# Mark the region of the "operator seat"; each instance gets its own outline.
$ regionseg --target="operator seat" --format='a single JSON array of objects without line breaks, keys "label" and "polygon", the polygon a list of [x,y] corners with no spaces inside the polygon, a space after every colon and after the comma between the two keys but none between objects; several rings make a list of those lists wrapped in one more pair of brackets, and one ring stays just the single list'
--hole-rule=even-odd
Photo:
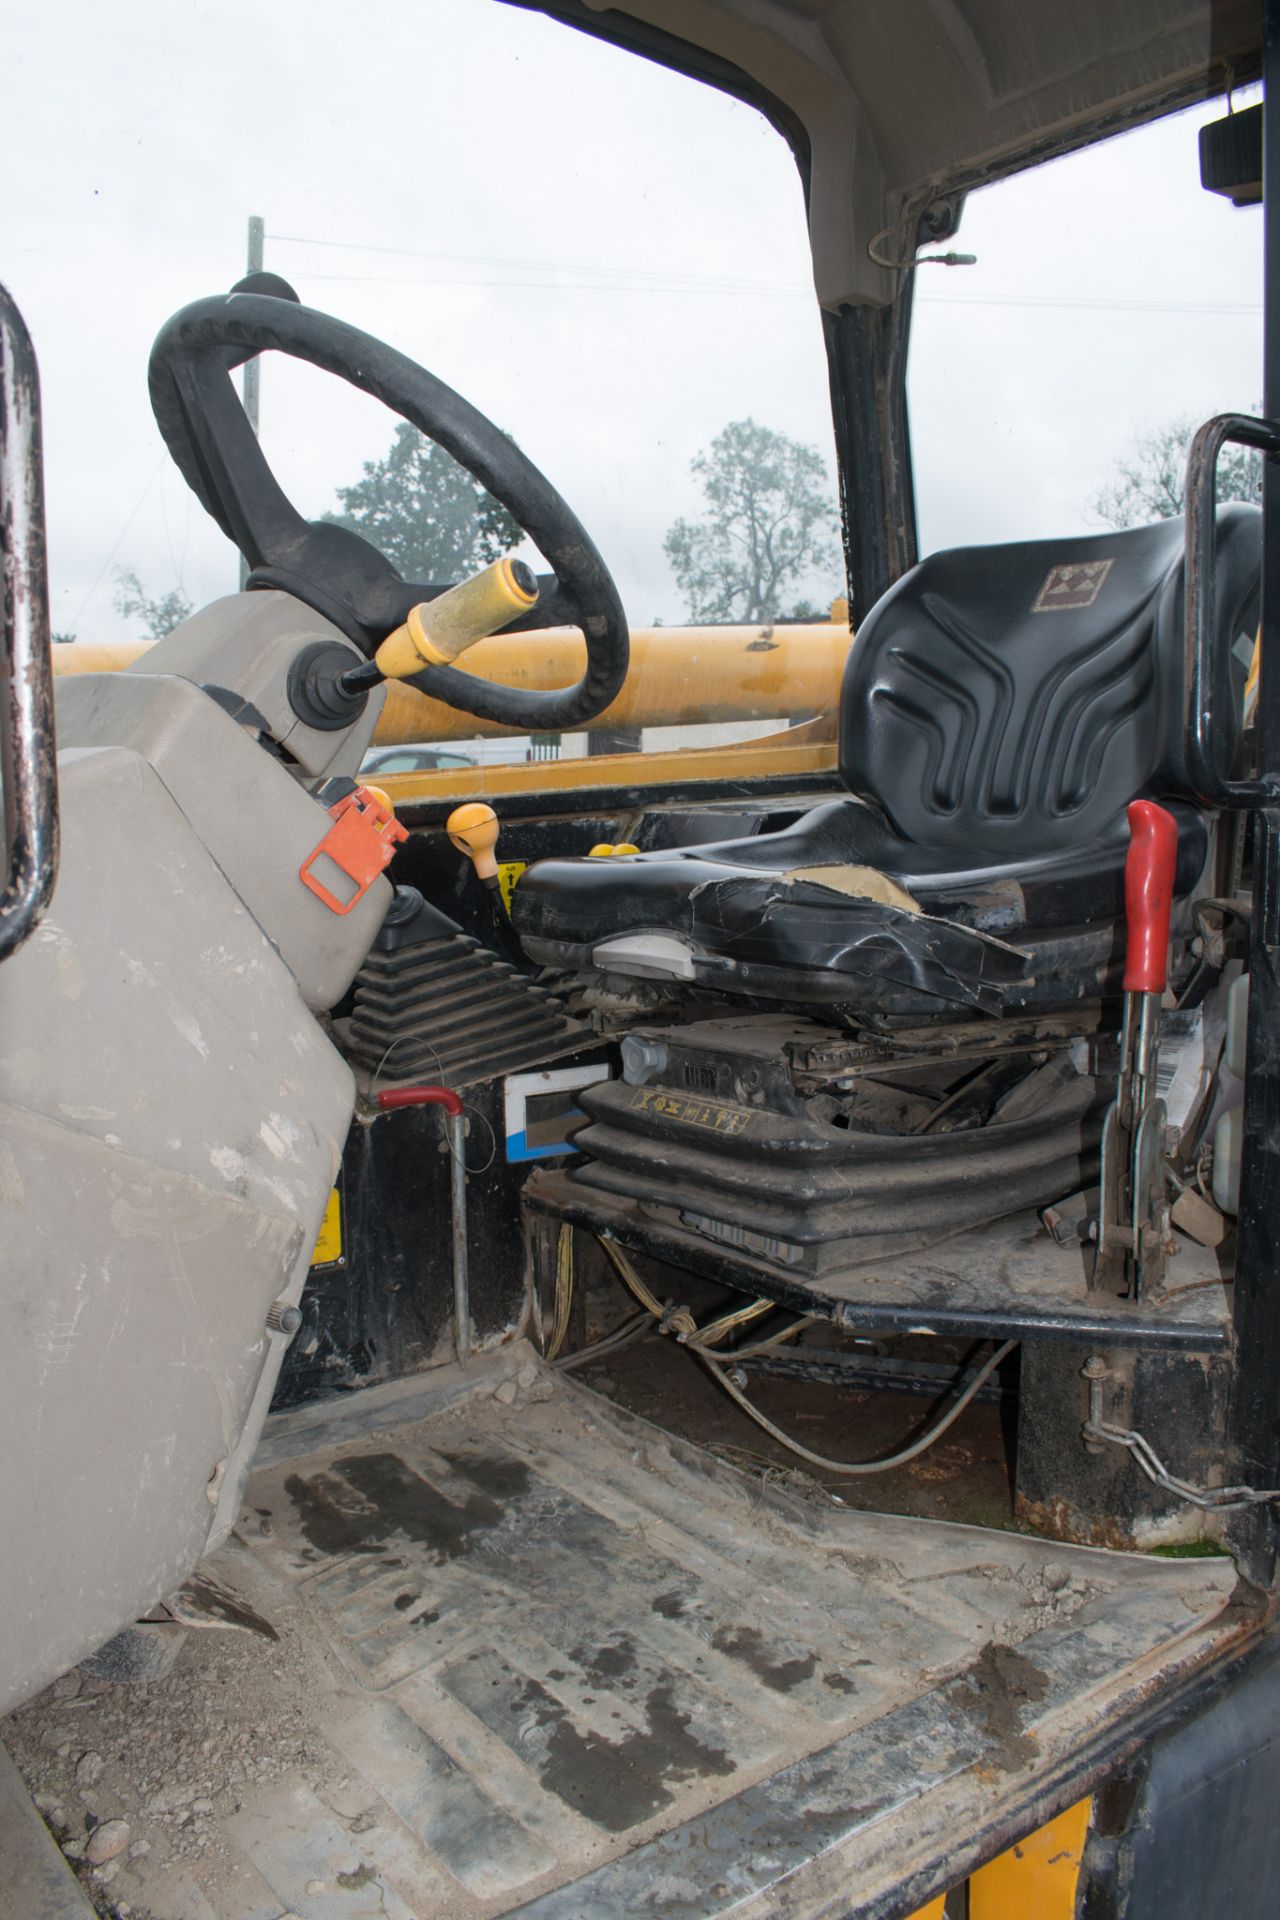
[{"label": "operator seat", "polygon": [[[921,562],[880,599],[861,627],[845,668],[839,710],[839,770],[848,795],[816,806],[779,832],[633,856],[542,861],[525,872],[513,896],[513,918],[527,954],[538,963],[663,978],[846,1022],[877,1015],[898,1019],[1065,1007],[1114,986],[1121,961],[1127,803],[1143,795],[1167,805],[1179,824],[1174,938],[1207,867],[1211,822],[1194,797],[1184,761],[1183,522],[1173,520],[1110,535],[941,552]],[[1228,761],[1238,752],[1241,698],[1259,612],[1261,512],[1237,503],[1219,509],[1215,569],[1217,681],[1236,695],[1215,722]]]}]

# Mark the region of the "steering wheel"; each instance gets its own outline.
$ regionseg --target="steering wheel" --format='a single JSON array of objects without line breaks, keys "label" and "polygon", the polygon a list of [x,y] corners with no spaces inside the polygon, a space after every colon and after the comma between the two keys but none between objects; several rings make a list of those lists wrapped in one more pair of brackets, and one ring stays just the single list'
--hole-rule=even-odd
[{"label": "steering wheel", "polygon": [[246,283],[255,289],[194,301],[169,320],[155,339],[149,367],[150,403],[169,452],[203,506],[249,564],[248,588],[282,588],[320,612],[370,656],[416,604],[437,597],[449,583],[407,583],[379,550],[347,528],[304,520],[279,488],[230,379],[233,368],[269,348],[305,361],[374,396],[447,451],[512,514],[549,562],[554,574],[539,579],[539,605],[503,631],[568,624],[580,626],[588,648],[586,670],[576,686],[546,691],[505,687],[450,667],[429,665],[407,682],[455,709],[526,731],[552,731],[581,724],[608,708],[622,686],[628,664],[630,635],[616,586],[596,547],[564,500],[510,438],[446,384],[391,347],[341,321],[301,305],[288,284],[264,273]]}]

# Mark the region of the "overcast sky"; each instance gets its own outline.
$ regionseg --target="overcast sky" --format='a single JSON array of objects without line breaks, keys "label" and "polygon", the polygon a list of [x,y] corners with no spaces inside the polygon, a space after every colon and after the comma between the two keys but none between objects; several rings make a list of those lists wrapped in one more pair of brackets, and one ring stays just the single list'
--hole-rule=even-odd
[{"label": "overcast sky", "polygon": [[[266,218],[266,264],[290,278],[303,298],[387,339],[455,386],[515,436],[585,520],[615,572],[633,625],[684,613],[661,548],[667,526],[699,505],[688,462],[727,421],[749,416],[832,454],[826,367],[810,281],[800,185],[788,148],[752,109],[497,0],[369,0],[356,12],[331,0],[122,0],[91,10],[80,0],[44,0],[12,26],[7,41],[0,274],[25,310],[43,375],[55,627],[89,640],[128,637],[112,606],[115,568],[131,568],[156,595],[178,585],[198,603],[235,586],[235,558],[167,460],[146,401],[146,357],[160,322],[186,301],[226,288],[243,270],[247,215]],[[1090,502],[1137,432],[1173,417],[1252,405],[1261,384],[1261,219],[1199,191],[1194,129],[1210,108],[972,196],[958,244],[980,256],[977,267],[922,271],[910,381],[922,539],[928,547],[1084,531]],[[269,356],[263,368],[263,445],[301,510],[316,515],[390,443],[392,423],[380,407],[322,375]]]}]

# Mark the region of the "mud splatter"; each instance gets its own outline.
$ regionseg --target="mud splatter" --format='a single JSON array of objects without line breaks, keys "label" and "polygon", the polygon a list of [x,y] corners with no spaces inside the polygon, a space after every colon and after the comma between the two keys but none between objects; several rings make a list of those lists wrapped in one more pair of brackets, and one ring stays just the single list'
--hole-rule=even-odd
[{"label": "mud splatter", "polygon": [[716,1650],[746,1664],[767,1687],[776,1692],[788,1692],[812,1675],[817,1665],[818,1654],[811,1653],[801,1658],[780,1661],[758,1629],[742,1627],[731,1630],[723,1627],[714,1634],[712,1644]]},{"label": "mud splatter", "polygon": [[359,1553],[381,1554],[392,1537],[409,1539],[432,1553],[438,1565],[468,1553],[476,1539],[500,1526],[506,1512],[505,1502],[527,1488],[529,1474],[520,1462],[479,1457],[458,1463],[478,1489],[457,1504],[394,1454],[368,1454],[336,1459],[332,1470],[308,1477],[291,1475],[285,1484],[304,1536],[313,1548],[330,1557]]},{"label": "mud splatter", "polygon": [[1013,1771],[1034,1758],[1035,1740],[1023,1729],[1022,1711],[1045,1697],[1049,1684],[1047,1676],[1018,1650],[988,1641],[967,1671],[947,1689],[947,1699],[978,1722],[992,1743],[993,1751],[986,1757],[987,1763],[1004,1772]]}]

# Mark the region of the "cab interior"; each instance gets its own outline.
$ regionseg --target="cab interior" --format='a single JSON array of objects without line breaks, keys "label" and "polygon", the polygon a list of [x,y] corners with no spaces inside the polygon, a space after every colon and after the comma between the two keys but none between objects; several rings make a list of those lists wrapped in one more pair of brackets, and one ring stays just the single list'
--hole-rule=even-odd
[{"label": "cab interior", "polygon": [[[1125,528],[920,549],[906,383],[919,261],[963,246],[967,195],[1257,81],[1263,57],[1254,7],[1081,6],[1031,29],[1008,0],[946,7],[514,4],[750,108],[796,162],[830,407],[844,607],[711,631],[636,619],[592,530],[517,438],[404,345],[306,299],[274,263],[157,316],[148,397],[166,457],[241,564],[242,581],[125,660],[55,646],[60,866],[46,777],[43,895],[0,971],[17,1255],[2,1314],[17,1359],[0,1504],[14,1553],[1,1701],[19,1763],[31,1768],[74,1669],[138,1822],[149,1804],[134,1715],[117,1708],[131,1661],[154,1710],[175,1713],[225,1660],[231,1726],[259,1684],[281,1726],[303,1697],[309,1771],[283,1751],[209,1797],[207,1861],[163,1809],[123,1883],[156,1919],[257,1920],[375,1891],[387,1915],[625,1912],[656,1885],[664,1914],[837,1912],[842,1886],[885,1920],[928,1911],[1014,1837],[1067,1812],[1149,1737],[1152,1672],[1172,1695],[1256,1637],[1269,1615],[1274,1498],[1260,1182],[1245,1113],[1256,811],[1275,802],[1258,750],[1263,508],[1214,492],[1224,446],[1276,452],[1268,421],[1242,411],[1236,370],[1192,447],[1184,514]],[[414,579],[350,526],[301,511],[241,400],[242,368],[297,364],[374,399],[451,455],[531,543],[461,580]]]}]

